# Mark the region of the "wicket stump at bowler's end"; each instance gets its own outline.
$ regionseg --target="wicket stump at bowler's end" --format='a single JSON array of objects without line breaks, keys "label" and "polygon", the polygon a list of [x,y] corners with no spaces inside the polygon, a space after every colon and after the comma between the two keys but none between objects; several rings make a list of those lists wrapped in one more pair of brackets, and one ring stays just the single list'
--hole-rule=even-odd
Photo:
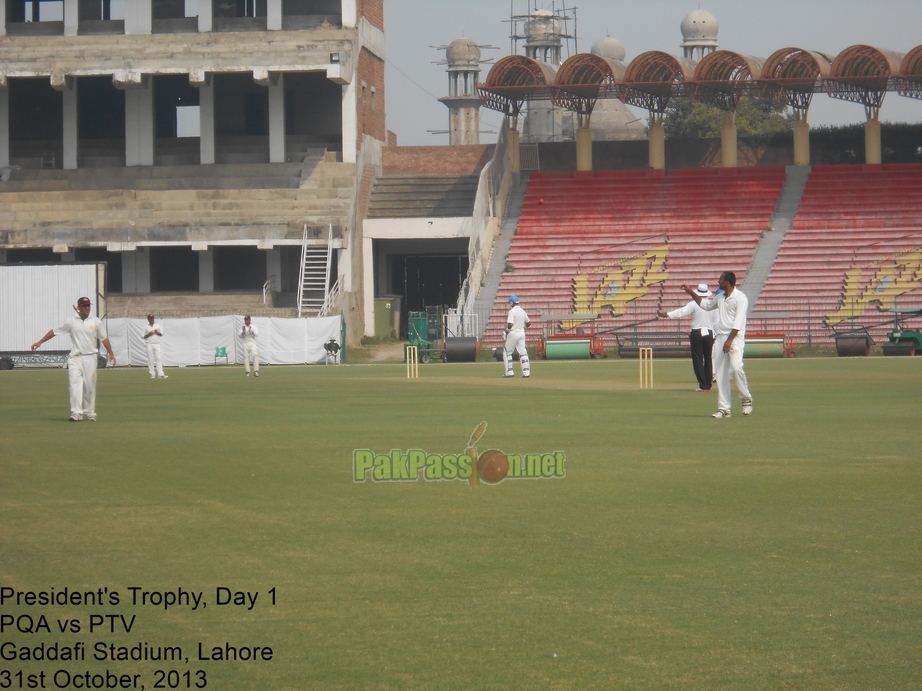
[{"label": "wicket stump at bowler's end", "polygon": [[407,378],[418,378],[418,347],[416,346],[409,345],[405,347]]},{"label": "wicket stump at bowler's end", "polygon": [[652,389],[653,385],[653,352],[652,348],[646,347],[642,347],[638,349],[639,368],[639,389]]}]

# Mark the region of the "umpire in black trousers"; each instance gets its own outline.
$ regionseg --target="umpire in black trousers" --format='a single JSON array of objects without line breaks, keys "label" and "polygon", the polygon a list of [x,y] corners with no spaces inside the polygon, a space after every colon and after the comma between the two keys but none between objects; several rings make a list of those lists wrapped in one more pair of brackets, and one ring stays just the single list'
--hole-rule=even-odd
[{"label": "umpire in black trousers", "polygon": [[[693,300],[681,308],[668,312],[657,312],[660,318],[678,319],[690,315],[692,319],[689,337],[693,367],[698,383],[697,392],[707,392],[711,389],[713,374],[712,353],[715,334],[713,326],[716,311],[707,312],[703,309]],[[695,293],[703,298],[711,297],[712,293],[706,284],[699,284]]]}]

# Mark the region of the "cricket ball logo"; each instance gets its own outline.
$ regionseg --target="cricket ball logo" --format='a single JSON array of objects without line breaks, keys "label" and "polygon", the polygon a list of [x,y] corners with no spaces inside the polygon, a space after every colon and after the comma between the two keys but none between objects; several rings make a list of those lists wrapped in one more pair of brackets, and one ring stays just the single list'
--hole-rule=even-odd
[{"label": "cricket ball logo", "polygon": [[483,421],[476,427],[470,438],[465,454],[474,460],[474,466],[476,470],[471,476],[469,480],[471,486],[478,485],[481,478],[487,483],[494,484],[500,482],[509,474],[509,459],[502,451],[495,449],[488,450],[478,457],[476,445],[487,429],[487,422]]}]

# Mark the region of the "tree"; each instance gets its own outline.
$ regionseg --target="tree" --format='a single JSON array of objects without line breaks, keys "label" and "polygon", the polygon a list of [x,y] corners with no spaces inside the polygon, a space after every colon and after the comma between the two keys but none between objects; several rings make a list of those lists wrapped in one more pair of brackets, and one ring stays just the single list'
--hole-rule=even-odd
[{"label": "tree", "polygon": [[[666,137],[672,139],[704,139],[719,138],[721,131],[721,112],[718,108],[684,98],[673,100],[667,110],[664,124]],[[764,138],[793,129],[793,116],[786,106],[754,99],[742,96],[737,107],[735,119],[738,138]]]}]

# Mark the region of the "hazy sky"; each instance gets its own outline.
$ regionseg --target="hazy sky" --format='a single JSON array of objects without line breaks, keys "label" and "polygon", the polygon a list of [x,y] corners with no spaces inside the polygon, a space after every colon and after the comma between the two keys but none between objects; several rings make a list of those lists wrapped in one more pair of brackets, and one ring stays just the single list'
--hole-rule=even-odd
[{"label": "hazy sky", "polygon": [[[575,5],[577,52],[588,52],[594,42],[608,34],[625,44],[627,62],[647,50],[660,50],[676,55],[682,55],[680,22],[687,13],[699,7],[712,13],[719,22],[718,47],[766,59],[773,51],[790,46],[819,51],[833,56],[851,45],[866,44],[903,53],[922,43],[922,0],[663,0],[566,0],[567,9]],[[448,94],[447,66],[434,63],[444,60],[445,52],[434,49],[464,35],[482,45],[497,46],[497,50],[482,49],[482,58],[495,60],[510,54],[510,14],[525,14],[532,8],[561,9],[563,2],[549,0],[385,0],[387,128],[397,134],[399,145],[432,145],[449,143],[447,134],[431,134],[427,131],[448,129],[448,109],[436,100]],[[807,117],[811,125],[864,123],[864,106],[816,94]],[[880,119],[893,122],[922,122],[922,102],[889,92],[885,98]],[[498,112],[481,109],[481,130],[498,130],[503,118]],[[494,142],[496,134],[481,134],[481,142]],[[482,65],[481,82],[486,78],[491,64]],[[639,116],[647,117],[645,111],[637,110]]]}]

